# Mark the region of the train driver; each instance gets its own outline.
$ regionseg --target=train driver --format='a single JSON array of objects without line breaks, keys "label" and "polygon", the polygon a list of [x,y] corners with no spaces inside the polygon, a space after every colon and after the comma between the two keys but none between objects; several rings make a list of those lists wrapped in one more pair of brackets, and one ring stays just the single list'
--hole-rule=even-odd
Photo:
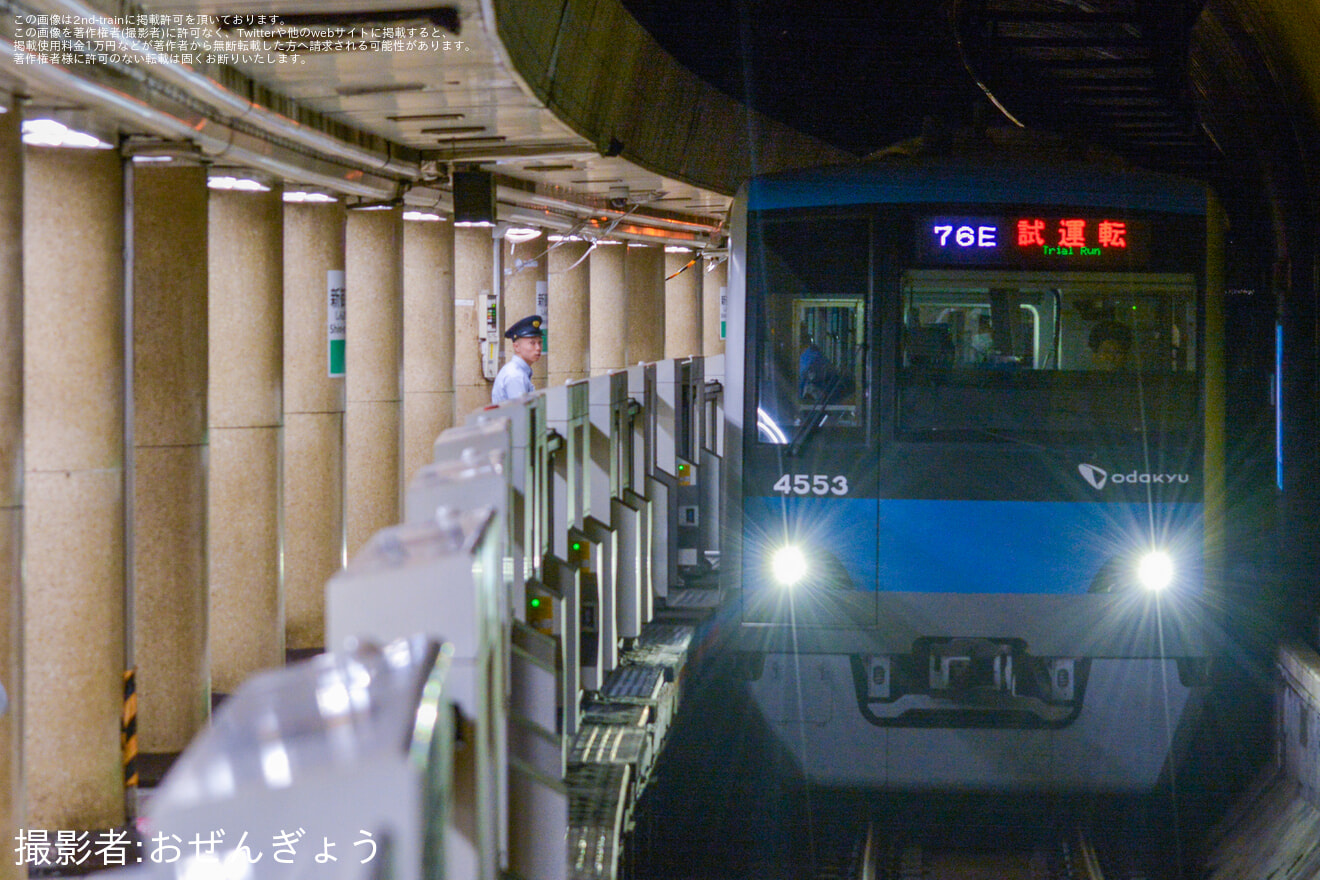
[{"label": "train driver", "polygon": [[509,327],[503,335],[512,341],[513,354],[497,374],[492,390],[492,402],[497,404],[526,394],[535,390],[531,380],[532,366],[541,358],[543,341],[542,316],[531,315],[521,319]]},{"label": "train driver", "polygon": [[1127,360],[1133,341],[1133,334],[1128,326],[1112,320],[1104,320],[1097,323],[1092,329],[1088,338],[1088,346],[1091,350],[1094,369],[1100,371],[1118,371],[1126,368]]}]

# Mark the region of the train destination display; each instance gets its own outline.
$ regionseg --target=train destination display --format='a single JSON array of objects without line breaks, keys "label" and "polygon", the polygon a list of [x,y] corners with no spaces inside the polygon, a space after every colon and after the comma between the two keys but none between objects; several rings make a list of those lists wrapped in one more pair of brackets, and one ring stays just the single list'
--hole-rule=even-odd
[{"label": "train destination display", "polygon": [[1033,213],[998,217],[938,216],[920,218],[917,225],[918,259],[925,264],[1043,266],[1089,268],[1135,267],[1146,263],[1149,251],[1150,221],[1119,216],[1043,215]]}]

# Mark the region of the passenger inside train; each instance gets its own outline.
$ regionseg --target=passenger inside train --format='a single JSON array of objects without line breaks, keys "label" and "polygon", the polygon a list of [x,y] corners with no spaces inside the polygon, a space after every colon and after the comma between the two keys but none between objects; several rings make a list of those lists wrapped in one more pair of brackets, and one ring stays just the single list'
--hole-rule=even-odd
[{"label": "passenger inside train", "polygon": [[1132,346],[1133,338],[1131,329],[1125,325],[1115,321],[1109,320],[1099,322],[1092,328],[1088,340],[1088,346],[1092,353],[1092,361],[1095,369],[1101,371],[1119,371],[1127,368],[1127,359]]}]

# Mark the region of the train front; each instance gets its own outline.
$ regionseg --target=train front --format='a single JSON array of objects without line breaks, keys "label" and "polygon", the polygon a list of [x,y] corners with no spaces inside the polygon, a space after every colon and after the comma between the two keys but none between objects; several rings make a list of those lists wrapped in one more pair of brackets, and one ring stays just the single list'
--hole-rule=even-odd
[{"label": "train front", "polygon": [[737,201],[728,301],[731,333],[728,350],[731,475],[726,537],[739,540],[723,566],[744,599],[739,639],[756,704],[806,777],[826,784],[897,789],[1147,791],[1173,770],[1211,669],[1222,475],[1220,331],[1215,211],[1204,187],[1172,178],[1079,166],[982,165],[975,162],[893,160],[870,165],[754,180]]}]

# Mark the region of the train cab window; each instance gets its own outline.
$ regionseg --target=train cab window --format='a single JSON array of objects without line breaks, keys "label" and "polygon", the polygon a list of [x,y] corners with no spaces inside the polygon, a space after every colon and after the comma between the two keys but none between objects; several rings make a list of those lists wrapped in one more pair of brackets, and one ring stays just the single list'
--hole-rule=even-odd
[{"label": "train cab window", "polygon": [[904,367],[1049,369],[1057,366],[1056,330],[1058,326],[1059,294],[1056,290],[1034,291],[999,288],[980,291],[909,291],[903,336]]},{"label": "train cab window", "polygon": [[749,229],[748,270],[749,302],[755,303],[752,355],[757,376],[756,415],[760,442],[792,445],[820,432],[836,438],[865,430],[865,390],[870,247],[869,220],[831,217],[759,221]]},{"label": "train cab window", "polygon": [[898,378],[898,429],[909,438],[991,433],[997,436],[1112,431],[1127,432],[1157,425],[1168,431],[1192,427],[1197,414],[1196,377],[1198,359],[1195,279],[1161,274],[913,271],[904,278]]}]

